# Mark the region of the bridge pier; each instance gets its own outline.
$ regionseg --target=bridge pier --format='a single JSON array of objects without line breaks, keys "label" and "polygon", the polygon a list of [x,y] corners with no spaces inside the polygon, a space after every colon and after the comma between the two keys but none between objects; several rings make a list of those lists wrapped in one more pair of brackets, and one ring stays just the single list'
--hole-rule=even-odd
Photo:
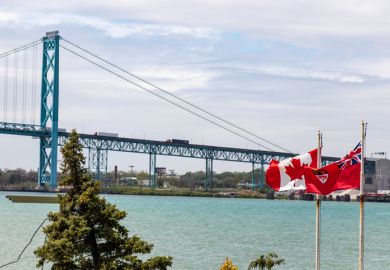
[{"label": "bridge pier", "polygon": [[265,180],[264,165],[265,163],[263,158],[262,157],[261,164],[260,180],[259,183],[259,189],[263,188],[265,185]]},{"label": "bridge pier", "polygon": [[149,155],[149,184],[150,188],[155,189],[156,187],[156,152],[150,152]]},{"label": "bridge pier", "polygon": [[256,182],[255,167],[255,162],[252,162],[252,181],[251,188],[253,192],[255,189]]},{"label": "bridge pier", "polygon": [[[108,150],[106,149],[102,149],[98,147],[96,148],[91,148],[90,146],[89,151],[88,164],[88,168],[90,172],[95,172],[95,178],[98,180],[102,180],[107,178],[107,174],[108,172],[107,168],[108,160]],[[102,168],[103,170],[103,176],[102,173]]]},{"label": "bridge pier", "polygon": [[263,159],[262,158],[260,165],[260,169],[257,176],[256,171],[256,165],[257,163],[253,161],[252,162],[252,175],[251,177],[252,181],[251,186],[252,191],[256,190],[257,186],[260,190],[264,185],[264,177],[265,179],[264,170],[264,165],[265,163]]},{"label": "bridge pier", "polygon": [[206,167],[205,184],[205,190],[208,191],[212,191],[213,185],[213,159],[211,158],[206,158]]}]

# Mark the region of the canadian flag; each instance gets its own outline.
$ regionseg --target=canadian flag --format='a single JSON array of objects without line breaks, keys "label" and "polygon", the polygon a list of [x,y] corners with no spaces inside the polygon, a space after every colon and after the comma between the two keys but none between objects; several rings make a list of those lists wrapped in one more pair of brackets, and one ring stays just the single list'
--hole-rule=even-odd
[{"label": "canadian flag", "polygon": [[315,149],[307,153],[291,158],[286,159],[279,162],[275,160],[271,160],[269,167],[266,172],[266,181],[268,185],[276,191],[301,190],[305,190],[306,188],[304,177],[304,168],[308,166],[310,167],[317,168],[317,159],[318,151],[319,150]]}]

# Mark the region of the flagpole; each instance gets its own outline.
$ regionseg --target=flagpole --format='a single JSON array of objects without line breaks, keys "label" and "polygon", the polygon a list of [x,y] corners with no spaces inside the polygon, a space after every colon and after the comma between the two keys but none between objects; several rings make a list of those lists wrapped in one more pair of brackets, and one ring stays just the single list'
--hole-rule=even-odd
[{"label": "flagpole", "polygon": [[364,183],[365,185],[364,176],[364,169],[365,147],[365,143],[366,135],[367,123],[363,121],[362,120],[362,124],[361,137],[362,135],[361,144],[361,160],[360,181],[360,220],[359,241],[359,261],[358,268],[359,270],[363,270],[364,268]]},{"label": "flagpole", "polygon": [[[320,270],[320,220],[321,214],[320,210],[321,204],[321,198],[319,194],[317,194],[316,197],[316,266],[315,270]],[[317,168],[321,168],[322,142],[322,136],[321,131],[318,131],[318,142],[317,163]]]}]

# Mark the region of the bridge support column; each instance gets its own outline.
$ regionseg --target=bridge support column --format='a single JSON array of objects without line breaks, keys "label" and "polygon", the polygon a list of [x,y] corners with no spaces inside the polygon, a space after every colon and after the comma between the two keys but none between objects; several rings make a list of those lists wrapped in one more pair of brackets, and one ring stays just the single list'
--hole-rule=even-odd
[{"label": "bridge support column", "polygon": [[206,167],[205,184],[205,190],[208,191],[212,191],[213,185],[213,159],[211,158],[206,158]]},{"label": "bridge support column", "polygon": [[261,188],[265,187],[265,180],[264,165],[264,159],[262,159],[261,162],[260,180],[259,183],[259,189],[263,189]]},{"label": "bridge support column", "polygon": [[255,166],[255,164],[256,163],[252,162],[252,181],[251,188],[253,192],[255,190],[256,182]]},{"label": "bridge support column", "polygon": [[40,159],[38,177],[38,186],[42,186],[49,181],[51,189],[57,187],[57,163],[58,141],[58,116],[59,94],[59,43],[60,37],[57,30],[54,32],[46,33],[46,36],[42,38],[43,44],[42,77],[41,88],[41,100],[40,125],[41,129],[47,131],[46,135],[40,137]]},{"label": "bridge support column", "polygon": [[95,174],[95,179],[100,180],[106,179],[107,177],[108,150],[106,150],[99,148],[89,148],[89,168],[90,172],[94,172]]},{"label": "bridge support column", "polygon": [[155,189],[156,187],[156,153],[154,152],[150,153],[149,154],[149,184],[150,188]]}]

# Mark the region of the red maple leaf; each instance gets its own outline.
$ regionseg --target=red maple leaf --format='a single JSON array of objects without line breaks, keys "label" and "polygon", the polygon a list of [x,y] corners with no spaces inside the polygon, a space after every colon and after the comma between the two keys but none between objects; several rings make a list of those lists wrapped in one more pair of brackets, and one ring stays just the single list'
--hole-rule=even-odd
[{"label": "red maple leaf", "polygon": [[286,171],[286,174],[290,176],[291,180],[300,179],[302,179],[304,174],[304,169],[305,165],[301,163],[300,159],[292,158],[291,163],[289,166],[285,167]]}]

